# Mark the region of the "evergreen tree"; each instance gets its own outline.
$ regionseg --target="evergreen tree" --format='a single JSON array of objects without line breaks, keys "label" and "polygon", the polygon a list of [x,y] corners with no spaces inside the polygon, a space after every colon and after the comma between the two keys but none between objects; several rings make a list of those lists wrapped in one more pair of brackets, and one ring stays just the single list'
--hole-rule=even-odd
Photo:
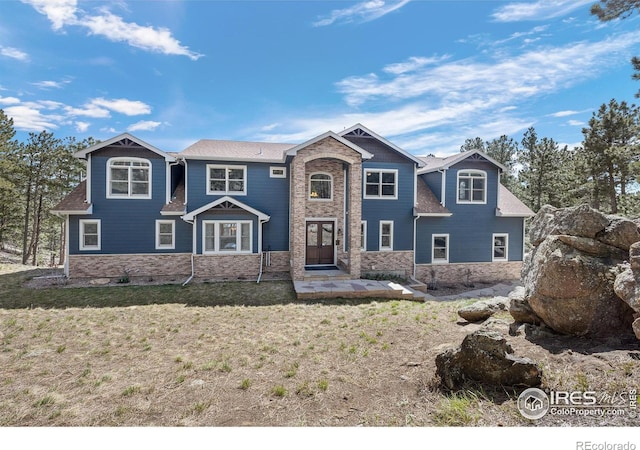
[{"label": "evergreen tree", "polygon": [[618,213],[618,199],[627,195],[628,184],[636,180],[638,165],[633,163],[640,154],[638,136],[640,129],[640,117],[638,109],[633,105],[629,105],[623,101],[619,103],[613,99],[607,104],[603,104],[589,121],[589,127],[583,129],[584,141],[584,157],[588,163],[593,189],[593,206],[600,209],[606,203],[611,213]]},{"label": "evergreen tree", "polygon": [[460,152],[463,152],[477,150],[485,152],[485,144],[482,138],[478,137],[471,139],[466,139],[464,143],[460,148]]},{"label": "evergreen tree", "polygon": [[501,183],[511,191],[515,193],[519,190],[519,184],[517,178],[517,174],[515,170],[517,162],[519,148],[517,143],[506,135],[503,135],[491,141],[486,142],[486,154],[507,168],[506,172],[501,175]]},{"label": "evergreen tree", "polygon": [[14,140],[15,132],[13,125],[13,119],[7,117],[3,110],[0,109],[0,248],[4,248],[7,242],[10,238],[9,235],[16,232],[20,226],[20,200],[15,193],[16,187],[14,183],[13,175],[16,170],[16,163],[14,157],[19,144]]},{"label": "evergreen tree", "polygon": [[519,174],[519,178],[523,186],[523,199],[533,211],[538,211],[542,205],[547,204],[558,207],[563,206],[563,190],[566,185],[567,175],[567,167],[570,160],[570,152],[566,146],[562,148],[551,138],[539,139],[535,130],[532,126],[525,132],[521,145],[520,163],[522,164],[522,169]]}]

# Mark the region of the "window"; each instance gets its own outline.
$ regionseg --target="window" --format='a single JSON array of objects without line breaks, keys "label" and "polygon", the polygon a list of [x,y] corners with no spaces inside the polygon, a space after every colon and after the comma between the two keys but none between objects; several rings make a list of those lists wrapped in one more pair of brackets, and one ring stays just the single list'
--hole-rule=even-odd
[{"label": "window", "polygon": [[493,246],[492,261],[508,261],[508,234],[493,234]]},{"label": "window", "polygon": [[218,194],[239,195],[246,195],[246,166],[207,165],[207,194],[214,195]]},{"label": "window", "polygon": [[361,242],[360,249],[364,251],[366,251],[367,230],[367,222],[365,221],[361,221]]},{"label": "window", "polygon": [[271,167],[270,168],[270,177],[273,178],[286,178],[286,167],[281,167],[273,166]]},{"label": "window", "polygon": [[80,243],[79,241],[80,250],[100,250],[101,246],[100,225],[100,220],[79,220],[80,232]]},{"label": "window", "polygon": [[389,250],[393,250],[393,221],[380,221],[380,235],[379,250],[384,251]]},{"label": "window", "polygon": [[328,174],[324,173],[316,173],[310,175],[309,188],[309,199],[314,200],[332,200],[332,176]]},{"label": "window", "polygon": [[204,232],[203,235],[203,253],[248,253],[252,251],[252,221],[203,221]]},{"label": "window", "polygon": [[440,234],[438,235],[432,235],[432,263],[448,263],[449,257],[449,234]]},{"label": "window", "polygon": [[458,188],[457,203],[475,203],[486,204],[486,173],[482,171],[458,171]]},{"label": "window", "polygon": [[397,170],[379,170],[365,169],[364,174],[365,181],[364,198],[374,199],[377,198],[384,199],[397,199]]},{"label": "window", "polygon": [[108,160],[107,191],[107,198],[151,198],[151,165],[148,160],[137,158],[112,158]]},{"label": "window", "polygon": [[175,226],[175,220],[156,220],[156,249],[175,249],[175,232],[174,234]]}]

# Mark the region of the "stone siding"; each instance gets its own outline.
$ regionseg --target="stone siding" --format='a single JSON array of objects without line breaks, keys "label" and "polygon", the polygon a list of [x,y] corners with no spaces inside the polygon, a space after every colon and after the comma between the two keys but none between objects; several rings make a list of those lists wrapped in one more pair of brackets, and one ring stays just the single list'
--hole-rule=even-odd
[{"label": "stone siding", "polygon": [[363,273],[393,273],[404,272],[404,276],[413,276],[413,269],[414,251],[367,251],[361,253],[361,269]]},{"label": "stone siding", "polygon": [[[337,230],[342,229],[344,238],[345,230],[349,230],[350,243],[348,253],[341,252],[342,242],[336,249],[338,259],[348,256],[350,275],[354,278],[360,278],[360,230],[362,183],[362,174],[361,155],[335,139],[329,137],[299,150],[291,163],[292,190],[290,195],[291,215],[290,246],[291,256],[291,275],[294,280],[304,279],[304,273],[306,242],[306,218],[313,217],[337,218],[336,231],[336,239],[338,239]],[[333,200],[328,202],[314,201],[308,199],[308,179],[310,174],[319,171],[327,172],[333,175]],[[347,170],[349,181],[349,223],[344,225],[344,176],[342,167],[345,162],[348,166]]]},{"label": "stone siding", "polygon": [[416,266],[416,277],[418,280],[428,284],[434,282],[434,276],[431,271],[434,270],[436,283],[454,284],[466,282],[496,282],[520,279],[521,275],[522,261],[511,261],[509,262],[499,262],[444,264],[420,264]]},{"label": "stone siding", "polygon": [[71,278],[103,277],[113,278],[122,276],[126,273],[132,276],[189,276],[191,272],[191,253],[182,253],[178,254],[129,254],[107,255],[69,255],[69,273]]},{"label": "stone siding", "polygon": [[[290,272],[290,253],[287,251],[272,251],[270,253],[271,263],[268,267],[265,260],[265,264],[263,267],[263,273]],[[266,251],[265,256],[266,258]]]}]

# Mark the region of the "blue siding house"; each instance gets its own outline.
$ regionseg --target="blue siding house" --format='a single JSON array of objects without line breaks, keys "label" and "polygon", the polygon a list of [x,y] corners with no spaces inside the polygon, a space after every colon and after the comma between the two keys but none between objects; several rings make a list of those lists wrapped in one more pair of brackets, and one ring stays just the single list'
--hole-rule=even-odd
[{"label": "blue siding house", "polygon": [[293,280],[303,280],[311,271],[339,267],[347,276],[356,279],[369,272],[391,272],[425,281],[495,280],[519,277],[524,251],[524,220],[533,213],[499,182],[504,167],[479,151],[471,151],[444,158],[416,157],[362,125],[358,124],[339,133],[328,132],[296,145],[202,139],[178,153],[165,152],[129,134],[123,134],[78,152],[75,156],[87,161],[87,177],[53,211],[67,219],[67,256],[64,272],[71,277],[163,276],[235,279],[259,279],[266,273],[287,272]]}]

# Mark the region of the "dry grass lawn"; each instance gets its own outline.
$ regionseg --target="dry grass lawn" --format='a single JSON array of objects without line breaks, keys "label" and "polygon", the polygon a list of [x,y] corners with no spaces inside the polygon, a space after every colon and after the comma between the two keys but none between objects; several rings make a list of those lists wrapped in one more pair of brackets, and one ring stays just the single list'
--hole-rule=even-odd
[{"label": "dry grass lawn", "polygon": [[[40,272],[5,264],[0,266],[0,426],[479,426],[638,425],[639,421],[628,416],[599,418],[546,416],[535,423],[521,417],[516,408],[517,391],[470,386],[458,392],[440,391],[435,374],[434,356],[448,345],[456,345],[478,325],[460,323],[456,311],[462,302],[417,302],[368,299],[364,301],[296,302],[289,282],[193,284],[186,287],[170,286],[28,289],[23,283]],[[640,375],[638,343],[628,338],[598,342],[556,337],[535,340],[520,336],[508,338],[518,353],[536,360],[544,369],[544,387],[551,389],[590,389],[613,393],[638,387]]]}]

